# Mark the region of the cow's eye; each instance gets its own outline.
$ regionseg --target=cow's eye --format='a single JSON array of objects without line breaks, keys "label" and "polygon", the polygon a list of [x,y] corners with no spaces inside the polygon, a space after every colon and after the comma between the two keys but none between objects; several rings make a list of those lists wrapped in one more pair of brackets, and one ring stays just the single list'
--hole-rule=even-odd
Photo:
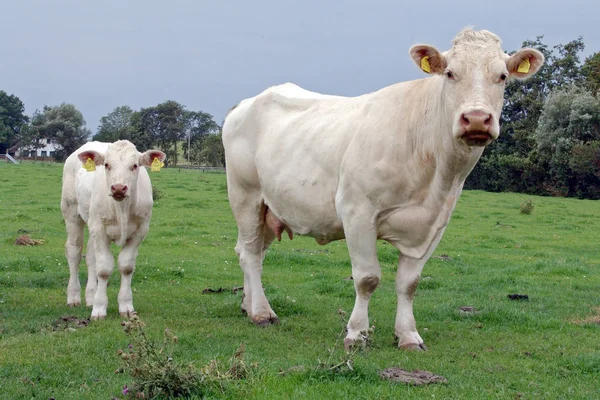
[{"label": "cow's eye", "polygon": [[134,171],[138,169],[138,165],[136,164],[135,163],[132,167],[133,172]]},{"label": "cow's eye", "polygon": [[507,78],[507,74],[506,73],[502,73],[499,78],[501,82],[502,81],[506,81]]},{"label": "cow's eye", "polygon": [[446,73],[447,78],[450,79],[454,79],[454,73],[453,75],[452,71],[447,70]]},{"label": "cow's eye", "polygon": [[104,165],[105,169],[108,169],[106,170],[110,169],[110,167],[108,163],[105,163]]}]

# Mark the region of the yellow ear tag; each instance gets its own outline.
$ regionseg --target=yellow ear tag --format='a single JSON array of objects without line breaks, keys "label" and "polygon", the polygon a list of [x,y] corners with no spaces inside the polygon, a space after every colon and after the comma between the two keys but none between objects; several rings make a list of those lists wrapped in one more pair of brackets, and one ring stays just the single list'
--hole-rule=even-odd
[{"label": "yellow ear tag", "polygon": [[95,171],[96,169],[96,167],[94,161],[90,158],[89,157],[85,163],[84,163],[83,167],[89,172]]},{"label": "yellow ear tag", "polygon": [[531,64],[528,58],[526,58],[520,63],[518,67],[517,72],[522,73],[528,73],[530,69]]},{"label": "yellow ear tag", "polygon": [[428,73],[430,73],[430,67],[429,58],[430,57],[426,56],[421,59],[421,66],[422,70]]},{"label": "yellow ear tag", "polygon": [[165,163],[161,162],[159,158],[155,157],[154,160],[151,165],[151,171],[156,172],[160,171],[164,164]]}]

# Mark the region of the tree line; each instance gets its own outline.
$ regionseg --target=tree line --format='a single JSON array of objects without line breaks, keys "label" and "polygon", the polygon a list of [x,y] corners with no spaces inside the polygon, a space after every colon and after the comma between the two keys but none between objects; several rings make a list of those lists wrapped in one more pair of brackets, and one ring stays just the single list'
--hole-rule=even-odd
[{"label": "tree line", "polygon": [[525,41],[522,46],[536,48],[544,54],[546,62],[537,74],[525,81],[512,81],[506,87],[504,107],[501,118],[501,133],[499,139],[485,150],[481,159],[465,183],[465,188],[499,192],[516,192],[540,195],[563,196],[593,199],[600,199],[600,52],[596,52],[581,62],[580,55],[584,48],[584,43],[581,37],[566,44],[559,44],[550,49],[543,41],[543,35],[533,40]]},{"label": "tree line", "polygon": [[[167,101],[152,107],[142,108],[136,111],[125,105],[116,108],[101,119],[97,132],[93,135],[86,125],[83,115],[74,105],[65,103],[55,106],[46,106],[41,110],[36,110],[31,117],[25,114],[25,106],[18,97],[0,90],[0,154],[14,151],[18,148],[36,150],[44,146],[46,139],[57,145],[54,160],[62,161],[89,139],[108,142],[124,139],[132,141],[140,151],[156,147],[167,153],[167,162],[175,165],[185,160],[194,165],[224,166],[224,152],[221,140],[220,127],[209,113],[188,110],[176,101]],[[184,160],[180,159],[183,153]]]},{"label": "tree line", "polygon": [[[585,46],[582,37],[553,47],[543,44],[543,35],[533,40],[524,41],[523,46],[536,48],[546,56],[546,62],[538,73],[526,81],[512,81],[506,86],[505,103],[501,118],[501,134],[498,140],[487,148],[465,184],[465,188],[499,192],[506,191],[545,195],[600,199],[600,52],[594,53],[582,62],[579,57]],[[167,154],[169,162],[175,164],[179,163],[180,147],[184,158],[193,164],[224,166],[224,155],[219,126],[210,115],[201,111],[191,111],[175,101],[166,101],[155,106],[133,111],[129,106],[118,107],[102,118],[93,140],[110,141],[129,138],[141,150],[157,146]],[[24,114],[24,104],[16,97],[0,90],[0,153],[4,153],[16,144],[36,148],[43,138],[50,139],[60,146],[55,158],[61,161],[91,136],[81,113],[71,104],[46,107],[29,117]]]}]

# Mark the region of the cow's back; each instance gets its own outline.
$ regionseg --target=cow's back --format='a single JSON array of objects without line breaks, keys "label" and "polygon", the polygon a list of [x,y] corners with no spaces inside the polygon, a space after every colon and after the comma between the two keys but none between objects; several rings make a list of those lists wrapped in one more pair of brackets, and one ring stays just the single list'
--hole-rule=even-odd
[{"label": "cow's back", "polygon": [[[264,203],[295,232],[321,237],[336,236],[342,228],[335,209],[335,200],[339,179],[339,170],[344,152],[352,137],[353,112],[360,112],[355,98],[325,95],[308,91],[292,84],[284,84],[266,90],[257,96],[243,101],[228,114],[223,129],[223,139],[226,155],[230,201],[235,201],[248,193],[232,193],[236,187],[255,188],[260,191]],[[346,119],[339,119],[341,113]]]}]

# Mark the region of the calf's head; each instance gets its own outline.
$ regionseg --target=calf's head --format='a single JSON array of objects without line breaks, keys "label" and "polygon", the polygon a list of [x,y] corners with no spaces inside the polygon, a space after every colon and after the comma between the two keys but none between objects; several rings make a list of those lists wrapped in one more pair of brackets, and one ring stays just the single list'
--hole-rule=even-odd
[{"label": "calf's head", "polygon": [[139,172],[139,168],[143,166],[150,167],[153,161],[157,159],[162,163],[167,156],[161,151],[157,150],[149,150],[143,153],[138,152],[134,145],[130,142],[126,140],[121,140],[110,144],[105,154],[90,150],[82,151],[78,156],[79,160],[85,164],[89,158],[97,166],[104,168],[106,177],[106,182],[108,189],[108,194],[116,201],[120,202],[130,197],[136,190]]},{"label": "calf's head", "polygon": [[[485,146],[499,137],[499,121],[503,103],[503,97],[506,84],[509,79],[524,79],[536,73],[544,62],[544,55],[536,49],[524,48],[510,56],[502,51],[500,38],[488,31],[476,31],[467,28],[460,32],[455,38],[451,49],[443,53],[439,52],[435,47],[427,45],[415,45],[410,50],[411,57],[420,68],[427,73],[436,75],[441,82],[441,90],[440,106],[444,115],[451,119],[452,133],[454,137],[469,146]],[[431,95],[440,96],[437,92]]]}]

